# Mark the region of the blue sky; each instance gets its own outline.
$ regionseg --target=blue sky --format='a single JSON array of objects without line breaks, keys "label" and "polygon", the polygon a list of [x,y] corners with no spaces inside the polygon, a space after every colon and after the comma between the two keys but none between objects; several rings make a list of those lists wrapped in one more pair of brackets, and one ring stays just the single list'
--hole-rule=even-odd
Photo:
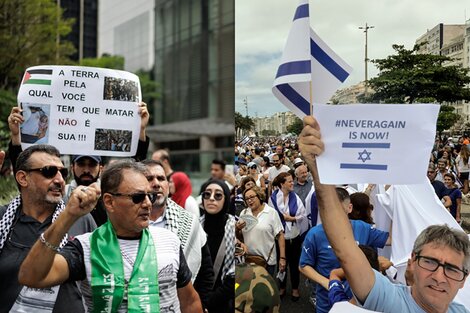
[{"label": "blue sky", "polygon": [[[353,72],[341,87],[346,87],[364,80],[364,49],[365,37],[363,32],[357,28],[367,23],[374,26],[368,33],[368,59],[384,58],[393,53],[392,44],[403,44],[407,49],[411,49],[416,39],[438,24],[464,24],[466,19],[470,19],[470,1],[458,0],[441,1],[437,0],[359,0],[355,1],[339,0],[322,0],[320,1],[310,1],[310,24],[317,34],[342,58],[353,67]],[[295,9],[298,4],[298,0],[235,0],[235,15],[236,67],[235,71],[236,83],[235,110],[245,115],[244,98],[248,100],[248,115],[253,116],[269,116],[276,112],[288,111],[271,93],[272,84],[288,34]],[[376,76],[377,72],[373,64],[369,63],[369,78]]]}]

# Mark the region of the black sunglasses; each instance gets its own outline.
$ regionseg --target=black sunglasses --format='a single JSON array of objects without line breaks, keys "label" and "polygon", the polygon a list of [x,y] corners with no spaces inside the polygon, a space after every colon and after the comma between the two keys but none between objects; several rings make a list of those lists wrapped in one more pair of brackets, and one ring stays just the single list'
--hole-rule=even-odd
[{"label": "black sunglasses", "polygon": [[[205,200],[209,200],[211,197],[213,193],[208,191],[204,191],[202,194],[202,198]],[[214,192],[214,199],[218,201],[222,200],[225,194],[216,192],[215,194]]]},{"label": "black sunglasses", "polygon": [[123,196],[131,198],[132,202],[135,204],[139,204],[143,202],[146,196],[148,198],[152,204],[156,201],[157,195],[156,193],[150,193],[138,192],[136,193],[131,194],[115,193],[108,193],[114,196]]},{"label": "black sunglasses", "polygon": [[59,171],[64,179],[68,176],[68,169],[66,168],[60,168],[56,166],[45,166],[41,168],[25,169],[24,170],[24,171],[29,172],[37,171],[41,173],[44,178],[50,179],[56,176]]}]

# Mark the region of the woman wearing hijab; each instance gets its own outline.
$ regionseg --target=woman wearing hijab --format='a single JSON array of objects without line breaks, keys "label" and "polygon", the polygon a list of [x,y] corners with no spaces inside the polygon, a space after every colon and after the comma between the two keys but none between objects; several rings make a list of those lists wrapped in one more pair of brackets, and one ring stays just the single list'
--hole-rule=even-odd
[{"label": "woman wearing hijab", "polygon": [[191,182],[189,178],[185,173],[181,172],[174,172],[171,176],[169,180],[169,190],[171,195],[171,199],[175,202],[180,206],[184,208],[198,217],[200,216],[199,209],[198,205],[196,200],[191,196],[192,190]]},{"label": "woman wearing hijab", "polygon": [[208,236],[207,241],[210,250],[212,261],[214,265],[214,273],[216,278],[212,293],[209,298],[207,309],[210,313],[215,312],[219,313],[234,312],[234,286],[235,264],[234,256],[235,252],[235,219],[232,215],[228,214],[230,203],[230,191],[224,181],[220,180],[211,180],[202,185],[202,202],[204,210],[204,214],[201,218],[202,225]]}]

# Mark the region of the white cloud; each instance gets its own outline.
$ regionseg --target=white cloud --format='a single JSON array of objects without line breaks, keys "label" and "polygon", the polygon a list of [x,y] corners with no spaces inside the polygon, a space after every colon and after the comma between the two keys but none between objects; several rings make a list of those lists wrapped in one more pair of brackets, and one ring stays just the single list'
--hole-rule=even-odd
[{"label": "white cloud", "polygon": [[[416,39],[430,29],[440,23],[449,24],[463,24],[465,20],[465,9],[470,15],[470,1],[450,0],[444,2],[437,0],[360,0],[354,1],[336,0],[310,1],[310,22],[312,27],[327,44],[340,56],[353,67],[354,71],[342,86],[345,87],[359,82],[364,79],[364,33],[357,28],[367,23],[375,27],[368,32],[368,59],[384,58],[393,53],[392,44],[403,44],[407,49],[411,49]],[[239,110],[239,105],[246,96],[249,100],[249,114],[254,115],[255,111],[260,116],[286,110],[271,94],[271,87],[290,27],[294,12],[299,1],[293,0],[235,0],[236,78],[236,110]],[[378,73],[373,64],[369,64],[369,78],[374,76]]]}]

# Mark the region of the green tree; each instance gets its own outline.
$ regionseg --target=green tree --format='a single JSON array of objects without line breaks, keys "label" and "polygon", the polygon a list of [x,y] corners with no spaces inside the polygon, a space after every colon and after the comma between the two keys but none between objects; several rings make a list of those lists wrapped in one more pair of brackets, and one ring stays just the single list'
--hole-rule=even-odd
[{"label": "green tree", "polygon": [[292,133],[298,135],[299,135],[303,128],[303,121],[299,118],[297,116],[292,124],[287,126],[287,128],[286,128],[288,133]]},{"label": "green tree", "polygon": [[377,77],[370,79],[369,84],[375,92],[369,96],[369,101],[379,101],[387,103],[397,103],[436,102],[440,103],[447,102],[454,102],[458,100],[470,100],[470,90],[466,85],[470,84],[469,70],[455,66],[444,66],[446,62],[452,60],[446,56],[426,54],[418,54],[417,51],[421,45],[415,45],[412,50],[405,49],[403,45],[394,45],[392,46],[396,53],[384,59],[378,59],[371,61],[379,68],[379,73]]},{"label": "green tree", "polygon": [[[147,71],[143,70],[138,70],[135,74],[139,77],[140,83],[140,87],[142,90],[142,100],[147,103],[153,103],[161,98],[161,90],[160,85],[154,79],[152,70]],[[148,106],[150,114],[154,113],[153,112],[153,105]]]},{"label": "green tree", "polygon": [[[154,110],[154,102],[161,97],[161,92],[159,84],[154,80],[153,74],[153,70],[146,71],[141,69],[134,73],[139,77],[141,87],[142,95],[142,100],[148,104],[147,108],[148,108],[150,116],[153,116]],[[122,70],[124,69],[125,59],[121,56],[113,56],[108,54],[104,54],[98,58],[87,58],[83,59],[80,63],[81,66],[86,66],[104,68]],[[154,120],[153,118],[150,118],[149,123],[152,124]]]},{"label": "green tree", "polygon": [[440,111],[438,117],[437,126],[437,130],[439,134],[444,130],[448,129],[456,123],[459,119],[460,118],[458,114],[454,113],[455,108],[453,106],[447,105],[443,105],[440,107]]},{"label": "green tree", "polygon": [[235,119],[235,129],[237,134],[240,130],[243,130],[248,132],[253,129],[255,125],[253,119],[247,116],[243,117],[239,112],[235,112],[234,121]]},{"label": "green tree", "polygon": [[243,129],[243,117],[239,112],[235,112],[234,116],[235,128],[236,133],[238,134],[239,130]]},{"label": "green tree", "polygon": [[0,150],[6,151],[10,137],[9,129],[7,119],[10,113],[12,108],[17,105],[16,102],[16,95],[12,91],[0,89]]},{"label": "green tree", "polygon": [[275,136],[279,134],[274,130],[262,130],[261,132],[262,136]]},{"label": "green tree", "polygon": [[125,60],[124,57],[120,56],[112,56],[108,54],[103,54],[101,57],[97,58],[84,58],[80,63],[81,66],[84,66],[95,67],[112,69],[123,70],[124,68],[124,64]]},{"label": "green tree", "polygon": [[0,89],[17,90],[22,76],[26,68],[36,65],[45,64],[72,64],[68,57],[76,50],[70,42],[56,39],[66,36],[71,30],[73,19],[63,19],[62,11],[55,1],[45,0],[0,0],[0,42],[3,42],[0,46]]}]

